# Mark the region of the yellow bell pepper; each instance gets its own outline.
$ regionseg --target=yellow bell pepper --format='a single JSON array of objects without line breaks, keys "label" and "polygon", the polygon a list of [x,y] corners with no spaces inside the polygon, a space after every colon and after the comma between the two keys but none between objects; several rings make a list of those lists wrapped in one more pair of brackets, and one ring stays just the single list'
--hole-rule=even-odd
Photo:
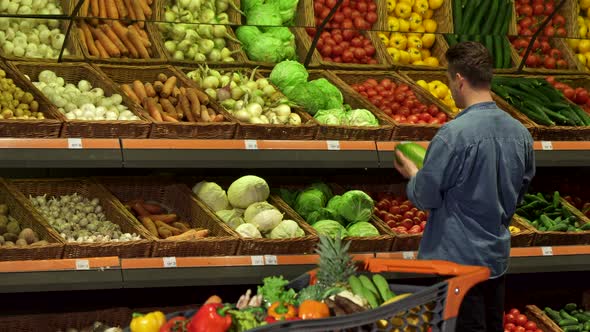
[{"label": "yellow bell pepper", "polygon": [[166,318],[164,314],[160,311],[156,311],[144,315],[137,313],[133,313],[133,319],[130,325],[131,332],[159,332],[161,326],[166,323]]},{"label": "yellow bell pepper", "polygon": [[379,31],[378,36],[382,41],[385,44],[383,45],[388,45],[389,43],[389,38],[387,34],[382,32],[380,32]]}]

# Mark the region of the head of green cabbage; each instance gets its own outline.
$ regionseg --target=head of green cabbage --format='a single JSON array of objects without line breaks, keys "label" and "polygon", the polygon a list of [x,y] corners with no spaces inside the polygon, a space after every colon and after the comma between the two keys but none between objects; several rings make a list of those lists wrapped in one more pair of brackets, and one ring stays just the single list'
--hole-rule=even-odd
[{"label": "head of green cabbage", "polygon": [[304,232],[295,221],[291,220],[283,220],[271,231],[268,237],[273,239],[294,238],[298,237],[302,237],[306,234]]},{"label": "head of green cabbage", "polygon": [[338,210],[336,211],[350,223],[364,222],[368,222],[373,214],[374,206],[374,202],[371,197],[364,192],[359,190],[352,190],[343,194],[338,205]]}]

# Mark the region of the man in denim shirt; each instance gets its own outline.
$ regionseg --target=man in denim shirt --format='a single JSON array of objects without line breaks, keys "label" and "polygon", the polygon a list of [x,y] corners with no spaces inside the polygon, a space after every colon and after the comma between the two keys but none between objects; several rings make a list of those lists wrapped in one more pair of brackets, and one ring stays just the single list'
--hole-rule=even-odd
[{"label": "man in denim shirt", "polygon": [[533,142],[531,135],[519,122],[497,107],[490,94],[493,61],[489,52],[482,44],[475,42],[464,42],[451,47],[447,52],[449,85],[456,105],[464,110],[452,121],[442,127],[430,143],[421,171],[407,158],[398,152],[396,167],[403,176],[410,179],[407,186],[407,196],[417,207],[431,212],[420,244],[419,259],[447,260],[466,265],[486,266],[491,270],[491,279],[480,284],[467,293],[462,303],[457,321],[457,331],[503,331],[503,318],[505,279],[504,275],[508,267],[510,247],[510,235],[508,227],[517,205],[522,199],[535,172]]}]

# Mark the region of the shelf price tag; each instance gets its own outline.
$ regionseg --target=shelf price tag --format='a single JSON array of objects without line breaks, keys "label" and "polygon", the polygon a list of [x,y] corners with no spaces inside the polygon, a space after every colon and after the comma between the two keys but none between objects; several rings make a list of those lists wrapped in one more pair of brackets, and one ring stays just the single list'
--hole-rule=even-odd
[{"label": "shelf price tag", "polygon": [[273,255],[265,255],[264,258],[265,264],[268,265],[277,265],[277,256]]},{"label": "shelf price tag", "polygon": [[340,150],[340,145],[339,141],[335,140],[328,140],[327,143],[327,149],[330,150]]},{"label": "shelf price tag", "polygon": [[176,257],[163,257],[163,267],[166,268],[173,268],[177,267]]},{"label": "shelf price tag", "polygon": [[76,262],[76,270],[88,270],[90,269],[89,265],[89,261],[86,259],[77,259]]},{"label": "shelf price tag", "polygon": [[541,141],[542,150],[547,151],[552,151],[553,149],[552,142],[550,141]]},{"label": "shelf price tag", "polygon": [[68,143],[68,148],[71,149],[82,149],[83,147],[81,138],[69,138],[67,139]]},{"label": "shelf price tag", "polygon": [[256,140],[244,140],[246,150],[256,150],[258,149],[257,142]]},{"label": "shelf price tag", "polygon": [[553,252],[552,247],[548,246],[549,247],[541,247],[542,255],[545,256],[553,256]]},{"label": "shelf price tag", "polygon": [[254,255],[256,256],[251,256],[251,265],[256,266],[260,266],[265,264],[264,261],[264,256],[260,255]]},{"label": "shelf price tag", "polygon": [[415,255],[413,251],[405,251],[401,253],[403,254],[402,255],[403,259],[410,260],[411,260],[415,259]]}]

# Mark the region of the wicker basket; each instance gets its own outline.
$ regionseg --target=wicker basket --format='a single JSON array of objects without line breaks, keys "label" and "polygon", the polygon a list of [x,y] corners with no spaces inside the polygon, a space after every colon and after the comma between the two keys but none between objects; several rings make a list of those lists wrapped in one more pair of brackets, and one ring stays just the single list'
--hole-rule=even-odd
[{"label": "wicker basket", "polygon": [[39,195],[58,196],[76,193],[88,198],[93,197],[99,198],[107,219],[121,227],[122,232],[139,234],[143,239],[135,241],[121,242],[81,243],[65,243],[64,258],[99,257],[116,256],[124,258],[141,257],[149,257],[151,250],[151,242],[156,239],[135,220],[131,218],[124,212],[111,194],[101,186],[90,181],[79,179],[23,179],[10,181],[10,185],[14,187],[15,195],[27,209],[31,210],[33,215],[49,227],[48,222],[32,205],[28,199],[29,195],[35,196]]},{"label": "wicker basket", "polygon": [[[548,246],[571,245],[585,245],[590,243],[590,231],[572,232],[555,232],[545,231],[545,232],[534,229],[535,235],[534,246]],[[578,218],[583,224],[590,223],[590,220],[582,213],[562,198],[561,200],[562,206]]]},{"label": "wicker basket", "polygon": [[[313,140],[316,136],[319,127],[316,121],[307,113],[295,107],[291,110],[300,116],[302,124],[300,126],[275,124],[253,124],[238,120],[232,117],[231,118],[238,123],[236,131],[235,138],[240,139],[278,139],[301,140]],[[220,72],[225,73],[229,71],[239,71],[249,74],[253,71],[249,68],[219,68]],[[268,77],[270,72],[266,70],[257,71],[257,77]],[[195,68],[184,68],[177,68],[184,74],[188,73]]]},{"label": "wicker basket", "polygon": [[[44,315],[46,320],[42,326],[46,327],[45,331],[51,332],[63,330],[62,331],[72,328],[81,329],[90,326],[95,322],[101,322],[110,326],[124,328],[129,325],[132,318],[132,312],[127,308],[113,308],[111,309],[106,309],[93,311],[60,313]],[[38,332],[42,330],[34,330]]]},{"label": "wicker basket", "polygon": [[[62,61],[83,61],[84,59],[80,44],[79,43],[79,35],[72,29],[68,37],[64,42],[65,46],[69,53],[68,55],[62,55]],[[29,61],[49,63],[58,63],[58,58],[51,59],[43,58],[35,58],[19,57],[12,55],[6,55],[0,48],[0,56],[6,60],[15,61]],[[64,15],[68,15],[71,9],[70,2],[72,1],[63,0],[59,0],[63,10]],[[60,21],[60,31],[65,34],[71,21],[69,20],[65,19]],[[14,18],[14,20],[21,20],[18,18]],[[51,1],[54,3],[58,1]]]},{"label": "wicker basket", "polygon": [[31,89],[28,80],[19,73],[15,71],[4,63],[0,63],[0,69],[6,71],[6,77],[13,79],[15,85],[21,88],[23,91],[32,93],[35,99],[39,104],[39,111],[44,114],[45,119],[39,120],[16,120],[0,119],[0,137],[23,138],[55,138],[59,137],[61,131],[62,123],[65,119],[52,104],[47,101],[37,89]]},{"label": "wicker basket", "polygon": [[[151,18],[146,18],[144,31],[147,33],[148,39],[151,44],[151,46],[147,49],[150,54],[150,59],[138,58],[122,57],[118,58],[114,57],[104,58],[97,56],[91,55],[84,40],[82,39],[84,36],[79,26],[77,22],[73,31],[75,31],[76,36],[80,41],[80,47],[85,58],[94,63],[106,63],[129,64],[135,64],[139,65],[144,64],[157,64],[166,62],[166,58],[160,46],[159,40],[161,39],[159,32],[154,23],[149,21],[155,21],[155,16],[153,13]],[[154,11],[159,10],[154,1],[150,7]],[[70,8],[73,10],[77,3],[76,1],[71,1]],[[107,19],[100,20],[99,23],[108,23]],[[121,20],[126,27],[125,19]]]},{"label": "wicker basket", "polygon": [[17,199],[11,194],[12,190],[8,183],[0,178],[0,203],[8,205],[9,214],[19,221],[21,228],[31,228],[38,235],[40,240],[45,240],[50,243],[44,245],[20,247],[0,247],[0,261],[38,260],[41,259],[61,259],[64,248],[64,242],[59,235],[53,229],[45,227],[42,221],[41,221]]},{"label": "wicker basket", "polygon": [[[44,70],[51,70],[64,79],[66,83],[71,83],[75,85],[81,80],[87,80],[95,87],[103,89],[107,97],[113,94],[120,94],[123,98],[123,104],[127,106],[132,113],[140,118],[140,120],[128,121],[102,121],[66,120],[61,134],[62,137],[109,138],[144,138],[148,137],[150,127],[150,123],[148,118],[143,111],[128,98],[124,94],[119,88],[104,79],[101,74],[88,64],[80,63],[65,63],[57,64],[25,62],[13,62],[8,65],[24,74],[28,75],[32,81],[37,81],[40,73]],[[30,89],[35,89],[34,85],[29,82]],[[45,96],[44,98],[49,102]]]},{"label": "wicker basket", "polygon": [[185,185],[163,180],[156,180],[146,177],[123,178],[119,177],[103,177],[96,180],[103,185],[117,198],[122,202],[125,202],[140,198],[149,201],[155,201],[171,209],[171,213],[176,213],[181,219],[189,222],[192,227],[196,228],[200,227],[208,229],[210,233],[209,237],[197,240],[185,241],[156,240],[152,253],[154,257],[163,257],[174,256],[178,257],[199,256],[228,256],[236,254],[239,244],[239,239],[226,224],[218,222],[214,219],[202,216],[191,192]]},{"label": "wicker basket", "polygon": [[530,225],[520,217],[518,215],[514,215],[511,222],[511,226],[517,227],[522,231],[515,234],[511,234],[511,247],[531,247],[534,241],[535,233],[534,227]]},{"label": "wicker basket", "polygon": [[344,103],[349,105],[354,109],[367,109],[373,113],[379,122],[379,126],[370,127],[366,126],[354,126],[332,125],[326,125],[320,124],[318,134],[316,139],[323,140],[347,140],[386,141],[390,140],[394,130],[393,124],[384,113],[369,105],[344,82],[337,76],[331,72],[315,70],[309,72],[309,80],[324,78],[331,82],[341,91],[344,98]]},{"label": "wicker basket", "polygon": [[[296,16],[296,26],[303,27],[309,27],[313,28],[318,26],[317,22],[315,18],[314,4],[314,0],[299,0]],[[383,1],[373,0],[377,6],[377,21],[370,30],[385,31],[388,29],[387,20],[387,3]]]},{"label": "wicker basket", "polygon": [[[566,0],[564,5],[560,9],[557,13],[563,16],[566,20],[565,26],[568,38],[574,38],[578,39],[580,36],[577,21],[577,17],[580,12],[579,0]],[[514,10],[510,23],[509,28],[509,36],[517,36],[517,16],[515,6],[513,6]]]},{"label": "wicker basket", "polygon": [[524,313],[528,319],[536,323],[538,328],[544,331],[559,332],[563,331],[555,322],[544,313],[541,309],[534,305],[526,305]]},{"label": "wicker basket", "polygon": [[[366,79],[371,78],[378,80],[389,78],[395,83],[404,83],[409,85],[414,92],[419,101],[427,105],[434,104],[451,119],[454,117],[453,113],[439,100],[426,91],[393,72],[374,72],[367,74],[360,72],[348,72],[341,71],[337,72],[330,72],[346,84],[346,91],[357,99],[361,100],[364,107],[369,109],[375,113],[379,112],[386,121],[394,126],[394,130],[392,139],[403,140],[430,140],[436,133],[440,127],[436,125],[415,125],[398,123],[386,114],[381,111],[368,100],[352,89],[349,85],[363,83]],[[430,72],[423,72],[426,75]]]},{"label": "wicker basket", "polygon": [[[232,121],[232,117],[215,102],[213,100],[210,105],[216,111],[221,112],[226,118],[226,122],[179,122],[175,123],[167,122],[159,122],[146,115],[153,123],[150,138],[188,138],[211,139],[230,139],[234,137],[236,130],[236,123]],[[98,65],[96,68],[117,85],[124,84],[130,84],[135,80],[139,80],[143,82],[154,82],[158,74],[163,73],[168,76],[175,75],[178,79],[178,85],[188,87],[197,87],[190,80],[170,66],[149,66],[151,67]],[[136,107],[143,109],[138,104]]]},{"label": "wicker basket", "polygon": [[[523,72],[525,73],[541,75],[542,74],[580,74],[579,66],[581,65],[579,61],[573,51],[569,46],[565,40],[561,38],[550,38],[549,42],[552,48],[558,49],[562,54],[563,59],[567,61],[569,67],[562,69],[533,68],[525,66],[523,68]],[[518,63],[522,62],[522,58],[515,49],[511,45],[512,55],[513,59],[518,59]]]}]

